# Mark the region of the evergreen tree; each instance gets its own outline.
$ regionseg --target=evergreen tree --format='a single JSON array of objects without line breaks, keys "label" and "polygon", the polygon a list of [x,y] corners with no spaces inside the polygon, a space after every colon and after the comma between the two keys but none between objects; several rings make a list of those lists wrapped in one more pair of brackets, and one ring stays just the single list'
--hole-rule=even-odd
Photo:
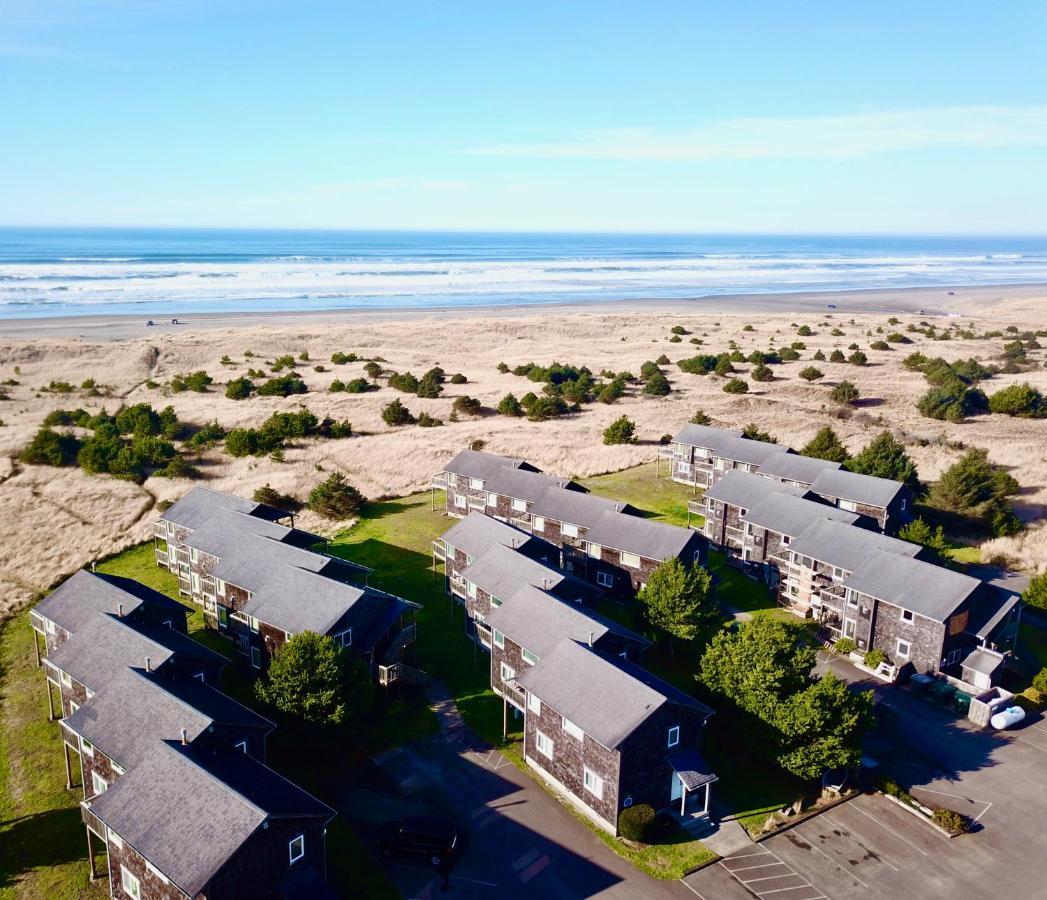
[{"label": "evergreen tree", "polygon": [[903,482],[915,493],[919,493],[921,488],[915,463],[906,453],[904,448],[888,431],[884,431],[850,460],[847,467],[852,471],[862,474]]},{"label": "evergreen tree", "polygon": [[635,424],[627,417],[623,415],[609,425],[603,432],[603,442],[605,445],[628,444],[636,443],[635,430]]},{"label": "evergreen tree", "polygon": [[816,434],[799,452],[804,456],[835,462],[845,463],[849,458],[848,452],[833,429],[828,426],[823,426]]},{"label": "evergreen tree", "polygon": [[366,500],[360,492],[350,484],[340,472],[335,472],[311,490],[308,499],[308,506],[311,510],[328,519],[346,519],[355,514]]},{"label": "evergreen tree", "polygon": [[678,558],[670,557],[661,563],[651,574],[638,596],[648,623],[674,637],[683,640],[694,640],[702,626],[716,621],[719,615],[718,608],[712,596],[710,575],[707,570],[698,566],[687,568]]}]

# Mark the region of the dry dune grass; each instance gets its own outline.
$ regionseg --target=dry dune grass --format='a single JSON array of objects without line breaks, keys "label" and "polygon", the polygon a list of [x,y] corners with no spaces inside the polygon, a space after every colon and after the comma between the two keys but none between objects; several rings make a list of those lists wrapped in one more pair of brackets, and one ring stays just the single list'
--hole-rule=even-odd
[{"label": "dry dune grass", "polygon": [[[101,341],[0,339],[0,380],[16,379],[0,412],[0,570],[5,605],[11,606],[93,559],[148,536],[153,502],[180,496],[192,483],[152,478],[143,487],[108,477],[13,464],[10,459],[29,441],[46,413],[57,408],[115,409],[122,403],[172,404],[181,419],[199,425],[216,418],[225,427],[258,424],[272,412],[306,406],[316,414],[350,420],[359,436],[339,441],[308,441],[287,450],[285,461],[229,458],[216,449],[204,461],[208,485],[247,494],[266,482],[301,497],[328,471],[340,470],[370,498],[419,490],[451,455],[478,438],[492,451],[526,457],[549,471],[585,476],[652,460],[659,436],[676,431],[700,407],[719,424],[738,428],[751,421],[797,448],[830,422],[853,451],[886,427],[905,440],[925,479],[934,478],[961,453],[956,443],[989,448],[992,460],[1010,467],[1025,489],[1019,512],[1030,521],[1044,517],[1047,500],[1047,422],[986,415],[958,425],[922,418],[913,405],[926,388],[923,378],[900,365],[912,349],[949,359],[972,356],[987,362],[998,357],[1004,340],[934,342],[913,334],[914,343],[886,351],[869,350],[868,330],[890,330],[887,313],[827,316],[823,313],[695,314],[676,311],[638,314],[565,313],[430,320],[418,317],[387,322],[222,328],[164,334],[154,340]],[[776,379],[740,396],[724,394],[721,379],[684,374],[674,365],[665,367],[675,392],[659,399],[631,395],[613,405],[589,404],[581,414],[539,424],[490,414],[431,429],[387,427],[380,418],[381,407],[397,396],[416,414],[423,411],[447,420],[453,398],[467,393],[492,408],[510,390],[520,396],[536,386],[525,379],[497,372],[497,364],[568,362],[603,369],[638,371],[643,362],[665,353],[674,361],[699,352],[722,352],[733,338],[743,353],[797,341],[792,322],[812,327],[801,360],[775,367]],[[362,395],[326,392],[331,381],[362,376],[362,363],[332,366],[329,357],[337,350],[386,358],[388,368],[420,374],[433,365],[468,376],[468,385],[447,385],[440,399],[423,400],[389,389]],[[312,359],[298,366],[311,391],[302,397],[226,400],[222,384],[277,356],[304,350]],[[1036,326],[1043,300],[1027,298],[961,318],[979,332],[1013,323],[1022,329]],[[868,352],[869,367],[817,362],[826,377],[811,386],[797,377],[816,350],[845,349],[853,340]],[[993,542],[991,547],[1035,568],[1047,564],[1047,531],[1038,525],[1020,538]],[[206,369],[217,381],[212,392],[174,394],[144,385],[197,369]],[[38,392],[54,378],[78,385],[88,376],[114,388],[109,400]],[[603,428],[623,413],[638,422],[639,445],[607,447],[600,442]],[[849,418],[841,418],[828,396],[831,385],[844,378],[856,382],[864,399]],[[1039,351],[1036,370],[1016,376],[998,376],[986,385],[990,390],[1026,379],[1047,393],[1047,375]],[[705,344],[668,343],[669,328],[679,323]],[[903,327],[920,317],[899,313]],[[331,529],[305,515],[306,526]],[[223,354],[238,362],[234,367],[220,365]],[[843,328],[844,337],[830,336],[832,326]]]}]

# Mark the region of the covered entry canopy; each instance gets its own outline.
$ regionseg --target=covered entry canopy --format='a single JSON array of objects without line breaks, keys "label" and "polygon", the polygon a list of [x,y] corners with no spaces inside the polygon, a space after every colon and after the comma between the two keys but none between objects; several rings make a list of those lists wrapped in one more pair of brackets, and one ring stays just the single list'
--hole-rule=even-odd
[{"label": "covered entry canopy", "polygon": [[696,749],[684,749],[669,755],[669,760],[674,772],[679,778],[684,788],[688,791],[693,791],[700,787],[718,781],[718,776],[712,772],[708,764]]}]

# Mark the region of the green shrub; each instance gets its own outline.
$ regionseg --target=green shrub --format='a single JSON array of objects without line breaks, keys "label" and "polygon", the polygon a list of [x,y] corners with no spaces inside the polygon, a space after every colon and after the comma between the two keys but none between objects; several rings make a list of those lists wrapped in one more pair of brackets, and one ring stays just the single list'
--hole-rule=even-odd
[{"label": "green shrub", "polygon": [[1038,609],[1047,610],[1047,569],[1046,571],[1033,575],[1026,590],[1022,593],[1022,598],[1024,602]]},{"label": "green shrub", "polygon": [[800,377],[810,383],[811,383],[824,377],[824,373],[819,369],[813,366],[807,366],[798,373]]},{"label": "green shrub", "polygon": [[868,360],[866,354],[860,350],[855,350],[848,358],[848,362],[853,365],[862,366],[866,365]]},{"label": "green shrub", "polygon": [[[522,399],[521,403],[527,411],[527,418],[532,421],[543,421],[564,414],[569,410],[562,398],[545,396],[539,397],[529,394]],[[528,397],[533,398],[527,403],[523,403]]]},{"label": "green shrub", "polygon": [[370,382],[364,378],[356,378],[345,383],[344,390],[348,393],[362,393],[379,390],[378,386]]},{"label": "green shrub", "polygon": [[360,491],[350,484],[340,472],[335,472],[311,490],[308,499],[308,508],[325,518],[337,520],[348,518],[356,513],[365,501]]},{"label": "green shrub", "polygon": [[732,394],[743,394],[749,392],[748,384],[742,379],[736,377],[728,380],[723,387],[723,391]]},{"label": "green shrub", "polygon": [[829,357],[829,361],[835,363],[841,363],[845,362],[846,357],[840,349],[834,349]]},{"label": "green shrub", "polygon": [[455,373],[449,379],[451,384],[458,385],[467,383],[468,380],[464,374],[460,373]]},{"label": "green shrub", "polygon": [[206,449],[215,445],[226,437],[225,429],[219,425],[216,420],[203,426],[192,435],[186,442],[187,446],[195,450]]},{"label": "green shrub", "polygon": [[1047,667],[1043,667],[1032,679],[1032,687],[1041,694],[1047,694]]},{"label": "green shrub", "polygon": [[423,428],[444,426],[443,420],[434,417],[424,411],[419,414],[417,421],[418,426]]},{"label": "green shrub", "polygon": [[415,418],[408,408],[404,406],[399,399],[395,399],[382,408],[381,414],[383,421],[392,426],[397,426],[415,423]]},{"label": "green shrub", "polygon": [[773,371],[767,366],[761,363],[761,364],[754,366],[750,373],[750,378],[755,381],[760,382],[768,382],[774,379]]},{"label": "green shrub", "polygon": [[932,813],[932,819],[937,825],[953,835],[957,835],[965,833],[970,829],[971,820],[966,816],[958,812],[942,807],[934,809]]},{"label": "green shrub", "polygon": [[229,382],[226,388],[225,395],[228,399],[239,400],[249,397],[255,387],[254,383],[246,377],[240,377]]},{"label": "green shrub", "polygon": [[305,393],[309,390],[298,374],[290,373],[284,376],[275,377],[261,384],[257,390],[259,396],[287,396]]},{"label": "green shrub", "polygon": [[623,809],[619,816],[618,827],[621,836],[629,840],[643,842],[648,838],[656,817],[655,811],[649,804],[636,804]]},{"label": "green shrub", "polygon": [[178,393],[186,391],[201,392],[206,392],[209,385],[213,383],[213,379],[204,371],[200,370],[187,374],[177,375],[172,378],[171,383],[171,388],[173,392]]},{"label": "green shrub", "polygon": [[339,365],[343,365],[349,363],[356,362],[358,358],[357,354],[353,353],[347,354],[340,351],[333,353],[330,360],[332,364]]},{"label": "green shrub", "polygon": [[834,651],[841,655],[846,655],[853,652],[858,648],[854,640],[850,638],[843,637],[837,640],[834,645]]},{"label": "green shrub", "polygon": [[863,661],[865,666],[872,669],[876,669],[887,660],[884,651],[878,648],[869,650],[865,653]]},{"label": "green shrub", "polygon": [[524,415],[524,411],[519,401],[513,393],[507,393],[500,401],[497,407],[498,413],[505,416],[516,417],[520,417]]},{"label": "green shrub", "polygon": [[806,325],[801,325],[797,331],[797,335],[802,337],[811,336],[814,334],[810,326]]},{"label": "green shrub", "polygon": [[452,404],[452,408],[455,412],[468,415],[477,416],[482,412],[482,403],[477,399],[464,395],[456,398]]},{"label": "green shrub", "polygon": [[388,379],[389,386],[406,393],[416,394],[419,389],[420,382],[412,373],[408,372],[403,373],[393,372]]},{"label": "green shrub", "polygon": [[20,461],[27,464],[46,465],[59,467],[72,465],[76,462],[81,443],[73,436],[59,433],[50,428],[44,427],[39,430],[28,445],[22,450],[19,456]]},{"label": "green shrub", "polygon": [[648,377],[644,384],[643,393],[648,396],[664,396],[670,394],[672,389],[667,379],[661,371],[657,371]]},{"label": "green shrub", "polygon": [[881,351],[886,351],[891,349],[888,343],[882,340],[876,340],[870,343],[870,349]]},{"label": "green shrub", "polygon": [[967,387],[962,381],[957,379],[940,386],[930,388],[917,402],[917,410],[926,417],[957,423],[964,421],[968,416],[987,410],[988,403],[985,395],[980,389]]},{"label": "green shrub", "polygon": [[382,367],[377,362],[369,361],[364,365],[364,370],[368,377],[372,379],[376,379],[382,374]]},{"label": "green shrub", "polygon": [[705,425],[711,425],[712,420],[703,410],[698,409],[690,419],[690,424]]},{"label": "green shrub", "polygon": [[254,491],[252,498],[255,502],[261,503],[291,512],[297,511],[303,505],[291,495],[282,493],[274,489],[268,482]]},{"label": "green shrub", "polygon": [[988,407],[990,412],[1020,417],[1042,417],[1047,416],[1047,406],[1042,395],[1038,390],[1027,383],[1008,386],[994,393],[988,397]]},{"label": "green shrub", "polygon": [[635,424],[627,417],[623,415],[608,426],[603,433],[603,443],[606,445],[629,444],[636,443],[635,428]]},{"label": "green shrub", "polygon": [[859,397],[859,392],[856,386],[851,382],[847,380],[843,380],[833,387],[830,396],[833,401],[842,405],[853,404]]},{"label": "green shrub", "polygon": [[285,354],[276,358],[271,367],[273,371],[278,372],[286,368],[290,368],[292,369],[296,367],[296,361],[293,355],[289,354]]}]

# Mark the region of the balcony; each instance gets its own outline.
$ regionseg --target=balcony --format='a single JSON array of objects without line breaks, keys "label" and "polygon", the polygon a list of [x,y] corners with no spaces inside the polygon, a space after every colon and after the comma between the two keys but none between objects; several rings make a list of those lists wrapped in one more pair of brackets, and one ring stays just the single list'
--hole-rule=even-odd
[{"label": "balcony", "polygon": [[446,561],[446,549],[444,543],[440,540],[434,540],[432,543],[432,551],[434,558],[440,561]]},{"label": "balcony", "polygon": [[166,568],[170,565],[170,561],[167,550],[162,550],[158,548],[155,551],[155,556],[157,564]]},{"label": "balcony", "polygon": [[160,521],[154,523],[153,529],[154,531],[154,537],[164,540],[168,538],[167,522]]},{"label": "balcony", "polygon": [[687,510],[689,514],[706,515],[706,504],[704,499],[699,500],[689,500],[687,504]]},{"label": "balcony", "polygon": [[474,621],[475,634],[480,644],[489,649],[492,645],[491,628],[483,623],[478,621]]},{"label": "balcony", "polygon": [[676,455],[672,446],[673,445],[660,445],[658,448],[657,453],[660,458],[667,458],[672,459]]},{"label": "balcony", "polygon": [[447,473],[440,473],[432,477],[430,485],[432,489],[442,490],[448,488],[448,480]]},{"label": "balcony", "polygon": [[467,597],[467,588],[466,581],[460,576],[454,575],[450,580],[450,590],[451,594],[458,597],[464,601]]}]

